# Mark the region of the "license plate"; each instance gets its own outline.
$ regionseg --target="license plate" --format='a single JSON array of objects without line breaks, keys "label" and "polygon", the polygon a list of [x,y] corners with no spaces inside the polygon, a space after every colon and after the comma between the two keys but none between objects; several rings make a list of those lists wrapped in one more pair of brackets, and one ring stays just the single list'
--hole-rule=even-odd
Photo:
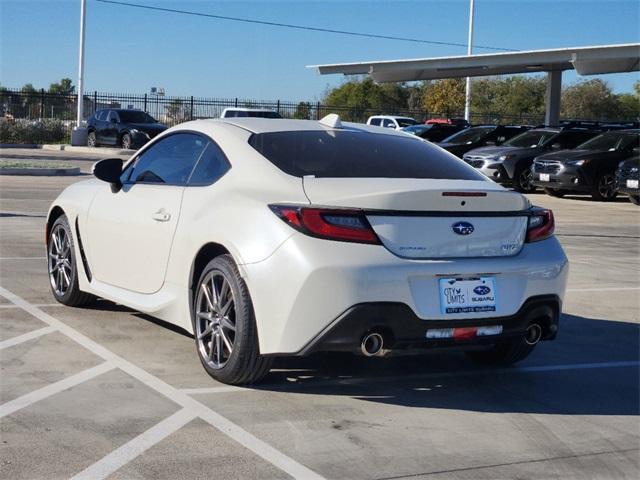
[{"label": "license plate", "polygon": [[626,181],[626,184],[627,188],[639,188],[639,180],[637,180],[633,179],[633,180],[630,179]]},{"label": "license plate", "polygon": [[547,182],[551,181],[550,180],[550,176],[551,175],[542,173],[542,174],[539,175],[540,181]]},{"label": "license plate", "polygon": [[474,278],[443,278],[439,280],[440,299],[441,313],[445,314],[468,313],[487,312],[496,311],[495,277],[478,277]]}]

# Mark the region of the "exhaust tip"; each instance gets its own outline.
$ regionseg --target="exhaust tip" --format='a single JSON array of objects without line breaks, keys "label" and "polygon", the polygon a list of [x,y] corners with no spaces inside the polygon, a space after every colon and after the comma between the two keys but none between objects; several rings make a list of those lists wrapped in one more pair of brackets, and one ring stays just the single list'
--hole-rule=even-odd
[{"label": "exhaust tip", "polygon": [[533,345],[537,344],[540,340],[542,335],[542,328],[539,324],[533,323],[528,326],[526,331],[525,340],[528,345]]},{"label": "exhaust tip", "polygon": [[378,333],[367,333],[363,338],[361,344],[361,350],[364,355],[370,357],[379,354],[382,350],[384,342],[382,335]]}]

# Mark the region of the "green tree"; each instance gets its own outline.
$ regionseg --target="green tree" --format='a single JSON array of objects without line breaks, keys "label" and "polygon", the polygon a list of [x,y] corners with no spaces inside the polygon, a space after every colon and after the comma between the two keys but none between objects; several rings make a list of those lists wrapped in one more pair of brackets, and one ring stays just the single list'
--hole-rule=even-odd
[{"label": "green tree", "polygon": [[183,103],[180,99],[173,99],[166,107],[166,115],[169,120],[174,124],[179,123],[185,120],[186,116],[185,107]]},{"label": "green tree", "polygon": [[48,93],[55,94],[72,95],[75,91],[75,87],[71,79],[67,78],[63,78],[60,82],[50,84],[48,91]]},{"label": "green tree", "polygon": [[460,114],[464,110],[465,94],[465,80],[460,78],[458,79],[447,79],[424,82],[422,89],[422,105],[428,111],[438,115],[452,116]]},{"label": "green tree", "polygon": [[621,108],[620,101],[606,81],[599,79],[592,79],[594,80],[583,81],[575,83],[565,88],[562,93],[561,106],[561,114],[564,118],[579,119],[589,119],[594,120],[615,119],[620,112]]},{"label": "green tree", "polygon": [[298,119],[311,119],[312,110],[311,109],[311,104],[308,102],[299,102],[294,113],[293,118]]}]

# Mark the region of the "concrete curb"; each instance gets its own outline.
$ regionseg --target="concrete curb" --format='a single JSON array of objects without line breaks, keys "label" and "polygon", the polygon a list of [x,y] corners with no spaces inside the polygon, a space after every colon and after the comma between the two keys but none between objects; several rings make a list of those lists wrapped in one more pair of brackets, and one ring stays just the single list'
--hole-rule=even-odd
[{"label": "concrete curb", "polygon": [[136,150],[104,147],[95,147],[75,146],[60,144],[0,144],[0,149],[37,149],[53,151],[65,151],[79,153],[86,153],[100,155],[129,156],[134,154]]},{"label": "concrete curb", "polygon": [[72,176],[79,175],[81,171],[80,167],[72,167],[70,168],[0,168],[0,176],[4,175],[13,176]]}]

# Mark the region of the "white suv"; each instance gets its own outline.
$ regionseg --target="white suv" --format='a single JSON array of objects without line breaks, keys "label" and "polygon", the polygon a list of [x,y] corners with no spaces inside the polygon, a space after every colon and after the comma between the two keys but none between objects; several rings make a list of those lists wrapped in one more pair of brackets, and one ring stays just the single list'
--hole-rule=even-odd
[{"label": "white suv", "polygon": [[398,130],[408,126],[420,124],[420,123],[411,117],[378,115],[369,117],[366,123],[368,125],[379,126],[387,128],[392,128]]}]

